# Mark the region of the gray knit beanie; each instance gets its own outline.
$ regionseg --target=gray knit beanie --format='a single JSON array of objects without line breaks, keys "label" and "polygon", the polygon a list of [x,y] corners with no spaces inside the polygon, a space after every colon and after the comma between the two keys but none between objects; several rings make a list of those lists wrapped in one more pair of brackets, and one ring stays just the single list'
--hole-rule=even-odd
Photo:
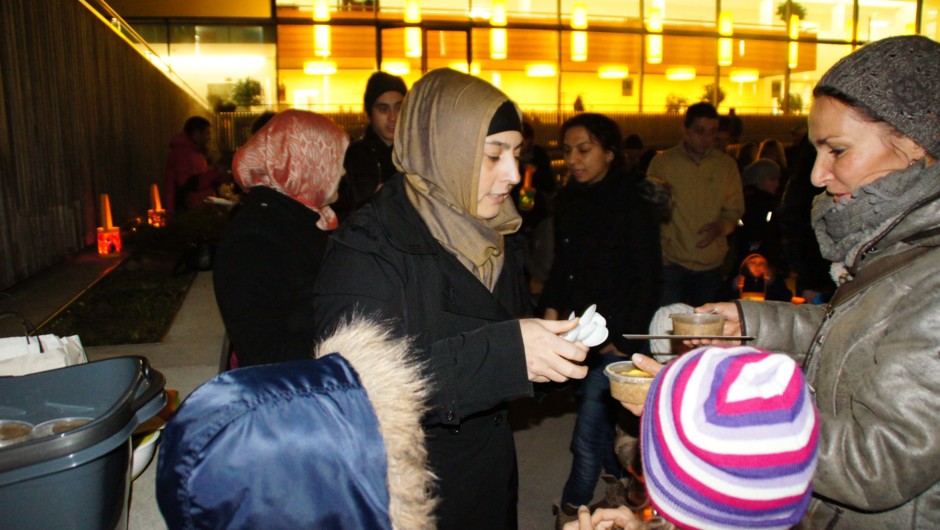
[{"label": "gray knit beanie", "polygon": [[871,111],[875,118],[886,122],[916,142],[935,158],[940,158],[940,43],[922,36],[898,36],[876,41],[863,46],[839,61],[821,78],[813,93],[819,94],[820,89],[833,89],[852,98]]}]

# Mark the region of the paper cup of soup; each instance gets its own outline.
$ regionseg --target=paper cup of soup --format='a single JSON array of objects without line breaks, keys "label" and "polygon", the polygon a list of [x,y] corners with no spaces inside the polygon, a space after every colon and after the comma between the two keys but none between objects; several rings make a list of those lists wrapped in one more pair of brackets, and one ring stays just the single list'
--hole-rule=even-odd
[{"label": "paper cup of soup", "polygon": [[0,420],[0,447],[5,447],[29,440],[33,426],[31,423],[15,420]]},{"label": "paper cup of soup", "polygon": [[609,378],[612,397],[624,403],[639,405],[644,403],[654,376],[644,371],[635,368],[631,361],[621,361],[610,364],[605,367],[605,374]]},{"label": "paper cup of soup", "polygon": [[719,336],[723,335],[724,323],[724,317],[718,314],[706,313],[680,313],[669,315],[672,322],[674,335],[709,336]]},{"label": "paper cup of soup", "polygon": [[32,431],[32,437],[37,438],[61,434],[78,428],[93,421],[93,418],[83,417],[67,417],[63,418],[59,418],[47,421],[35,426]]}]

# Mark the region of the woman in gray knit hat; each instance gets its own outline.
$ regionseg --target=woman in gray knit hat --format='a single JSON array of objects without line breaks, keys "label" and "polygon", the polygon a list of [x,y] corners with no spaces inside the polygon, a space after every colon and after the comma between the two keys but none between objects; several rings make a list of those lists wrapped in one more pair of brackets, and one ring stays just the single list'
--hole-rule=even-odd
[{"label": "woman in gray knit hat", "polygon": [[809,137],[819,152],[811,175],[814,184],[827,190],[815,199],[811,218],[823,256],[833,262],[833,276],[840,285],[828,306],[746,301],[712,304],[695,309],[698,313],[716,310],[726,317],[725,335],[755,335],[758,348],[788,352],[801,359],[819,411],[819,459],[813,485],[815,495],[808,512],[815,528],[940,528],[940,163],[940,44],[921,36],[902,36],[869,43],[835,64],[817,83],[809,119]]}]

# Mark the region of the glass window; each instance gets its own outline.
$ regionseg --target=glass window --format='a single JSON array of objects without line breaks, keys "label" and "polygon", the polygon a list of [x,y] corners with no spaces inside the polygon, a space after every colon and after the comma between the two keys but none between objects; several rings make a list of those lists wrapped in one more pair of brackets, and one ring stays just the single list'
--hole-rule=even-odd
[{"label": "glass window", "polygon": [[659,9],[663,20],[667,26],[691,27],[704,27],[713,28],[716,21],[716,1],[684,0],[643,0],[647,18],[653,9]]},{"label": "glass window", "polygon": [[629,34],[586,32],[587,55],[584,61],[574,61],[578,40],[572,38],[577,32],[567,31],[562,33],[561,82],[561,105],[563,109],[572,109],[576,99],[580,97],[584,110],[599,112],[615,110],[639,110],[639,74],[642,55],[642,36]]},{"label": "glass window", "polygon": [[334,26],[330,28],[329,56],[317,55],[314,49],[314,25],[281,25],[278,32],[279,103],[317,111],[338,110],[361,111],[364,88],[369,75],[376,69],[376,32],[373,26]]},{"label": "glass window", "polygon": [[278,92],[276,73],[276,46],[273,40],[273,31],[271,27],[242,25],[236,26],[184,25],[169,26],[168,59],[173,71],[198,93],[203,95],[213,106],[230,100],[232,88],[238,80],[249,78],[261,84],[261,105],[272,105],[277,102]]},{"label": "glass window", "polygon": [[779,33],[786,31],[786,24],[782,15],[777,13],[778,6],[784,3],[779,0],[720,0],[721,12],[730,12],[732,16],[733,27],[735,31],[748,30],[746,31],[760,30],[764,31],[775,30]]},{"label": "glass window", "polygon": [[493,59],[491,52],[491,30],[484,28],[474,28],[472,32],[473,44],[473,61],[480,64],[480,77],[500,88],[525,110],[541,109],[546,110],[554,110],[558,103],[558,35],[557,31],[539,30],[509,29],[506,33],[507,53],[505,59]]},{"label": "glass window", "polygon": [[[802,103],[804,112],[808,112],[812,99],[812,91],[819,79],[837,61],[852,52],[852,46],[848,45],[828,44],[819,44],[815,45],[804,45],[813,47],[814,52],[813,63],[806,69],[799,68],[792,72],[790,78],[790,94],[798,94]],[[801,61],[805,58],[803,46],[801,45]]]},{"label": "glass window", "polygon": [[[643,98],[641,110],[649,112],[683,112],[688,105],[700,101],[705,93],[706,85],[714,83],[717,47],[716,38],[664,36],[663,42],[661,62],[657,64],[649,62],[652,57],[647,57],[644,65]],[[647,51],[652,51],[651,47],[647,46]]]},{"label": "glass window", "polygon": [[898,0],[890,2],[867,0],[859,0],[858,39],[864,41],[873,41],[892,36],[910,34],[915,34],[916,12],[916,0]]},{"label": "glass window", "polygon": [[935,40],[940,40],[940,25],[938,25],[938,11],[940,11],[940,0],[924,0],[921,15],[921,23],[920,34]]},{"label": "glass window", "polygon": [[468,73],[477,73],[481,70],[479,63],[474,61],[468,68],[467,61],[467,31],[453,31],[427,30],[427,48],[426,53],[428,70],[439,68],[448,67]]}]

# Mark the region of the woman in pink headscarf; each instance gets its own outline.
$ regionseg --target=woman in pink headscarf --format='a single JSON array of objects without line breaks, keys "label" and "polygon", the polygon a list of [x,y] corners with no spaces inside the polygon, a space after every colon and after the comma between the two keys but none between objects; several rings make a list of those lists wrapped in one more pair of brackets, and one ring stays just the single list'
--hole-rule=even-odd
[{"label": "woman in pink headscarf", "polygon": [[233,161],[234,179],[245,192],[240,210],[232,220],[220,242],[215,257],[213,277],[216,296],[239,366],[276,362],[309,357],[314,343],[311,307],[312,289],[329,232],[337,226],[337,219],[329,205],[336,200],[348,135],[326,117],[308,111],[286,110],[276,115],[238,150]]}]

